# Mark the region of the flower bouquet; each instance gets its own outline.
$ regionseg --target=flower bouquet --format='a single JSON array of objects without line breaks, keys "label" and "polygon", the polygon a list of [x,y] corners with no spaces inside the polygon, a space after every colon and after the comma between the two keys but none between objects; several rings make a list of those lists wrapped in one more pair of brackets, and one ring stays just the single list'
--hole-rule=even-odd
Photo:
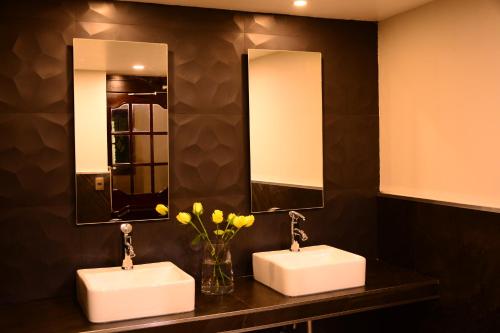
[{"label": "flower bouquet", "polygon": [[[184,225],[189,225],[196,231],[197,235],[192,241],[192,245],[196,245],[200,242],[204,242],[204,250],[202,268],[202,278],[201,289],[203,293],[213,295],[219,295],[231,293],[234,289],[234,283],[231,256],[229,246],[231,241],[242,228],[247,228],[252,226],[255,220],[253,215],[244,216],[230,213],[225,220],[222,210],[214,210],[211,216],[211,219],[215,226],[210,234],[202,220],[203,210],[203,206],[199,201],[193,204],[192,212],[196,220],[194,220],[191,214],[186,212],[179,212],[176,217],[177,221]],[[168,208],[164,205],[160,204],[156,206],[156,211],[160,214],[165,216],[168,212]]]}]

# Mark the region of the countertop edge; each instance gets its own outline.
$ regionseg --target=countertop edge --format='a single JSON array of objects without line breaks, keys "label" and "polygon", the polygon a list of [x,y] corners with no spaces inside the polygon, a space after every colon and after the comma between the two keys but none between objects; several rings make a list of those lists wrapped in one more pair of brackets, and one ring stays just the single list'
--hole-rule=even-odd
[{"label": "countertop edge", "polygon": [[367,266],[366,286],[313,295],[294,297],[287,297],[256,281],[250,276],[235,279],[236,288],[234,293],[224,296],[206,296],[197,291],[195,311],[186,313],[98,324],[88,322],[75,299],[70,297],[51,299],[1,307],[0,325],[5,331],[25,333],[29,332],[102,333],[137,331],[152,333],[156,332],[169,333],[195,332],[212,333],[223,331],[234,332],[244,332],[256,329],[280,326],[287,324],[327,318],[420,302],[431,301],[439,298],[439,280],[373,260]]}]

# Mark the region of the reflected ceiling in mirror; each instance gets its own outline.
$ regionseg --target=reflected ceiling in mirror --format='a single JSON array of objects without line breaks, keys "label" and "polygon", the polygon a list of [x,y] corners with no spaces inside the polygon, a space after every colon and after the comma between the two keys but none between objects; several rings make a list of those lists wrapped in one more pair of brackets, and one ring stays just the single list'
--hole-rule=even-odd
[{"label": "reflected ceiling in mirror", "polygon": [[251,176],[251,212],[265,212],[298,209],[318,208],[323,207],[323,152],[322,135],[323,123],[321,65],[321,52],[306,52],[248,49],[250,144]]},{"label": "reflected ceiling in mirror", "polygon": [[155,205],[160,203],[168,206],[169,198],[168,66],[168,44],[82,39],[74,39],[74,81],[76,198],[77,224],[84,224],[156,219],[161,218],[155,210]]}]

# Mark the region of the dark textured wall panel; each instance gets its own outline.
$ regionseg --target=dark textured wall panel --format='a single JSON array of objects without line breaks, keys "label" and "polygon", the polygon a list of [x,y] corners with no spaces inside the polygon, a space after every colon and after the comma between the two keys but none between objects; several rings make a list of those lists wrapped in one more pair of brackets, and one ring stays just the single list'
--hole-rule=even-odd
[{"label": "dark textured wall panel", "polygon": [[[412,269],[439,279],[441,286],[441,298],[438,305],[431,311],[423,313],[406,314],[406,318],[399,321],[400,331],[421,332],[500,332],[500,288],[499,284],[500,266],[498,258],[500,253],[500,215],[496,213],[486,212],[394,198],[379,197],[380,251],[381,258],[394,264]],[[411,331],[407,322],[412,322]]]},{"label": "dark textured wall panel", "polygon": [[[74,161],[72,71],[72,37],[168,43],[169,47],[171,186],[171,216],[189,208],[194,200],[203,201],[207,211],[217,208],[247,214],[250,204],[246,54],[248,48],[268,48],[319,51],[323,53],[325,208],[303,212],[309,218],[304,227],[310,237],[308,244],[331,244],[372,258],[377,256],[377,215],[376,196],[378,185],[377,27],[376,23],[317,19],[122,2],[50,1],[2,1],[0,5],[0,175],[0,227],[0,264],[4,270],[0,277],[0,304],[74,293],[75,269],[85,267],[114,266],[120,264],[121,238],[118,225],[76,226],[74,204]],[[136,264],[170,259],[193,275],[199,276],[200,251],[189,247],[192,231],[174,221],[136,223],[134,227],[134,243],[137,253]],[[232,248],[236,275],[251,274],[251,252],[283,248],[289,245],[289,219],[286,213],[259,214],[253,228],[244,232]]]},{"label": "dark textured wall panel", "polygon": [[68,70],[68,62],[69,58],[67,45],[71,42],[74,23],[63,21],[59,22],[36,19],[29,19],[29,25],[22,19],[2,18],[0,26],[0,52],[2,60],[2,65],[0,71],[0,107],[2,112],[45,113],[72,112],[72,103],[69,102],[68,97],[71,91],[70,86],[71,81]]}]

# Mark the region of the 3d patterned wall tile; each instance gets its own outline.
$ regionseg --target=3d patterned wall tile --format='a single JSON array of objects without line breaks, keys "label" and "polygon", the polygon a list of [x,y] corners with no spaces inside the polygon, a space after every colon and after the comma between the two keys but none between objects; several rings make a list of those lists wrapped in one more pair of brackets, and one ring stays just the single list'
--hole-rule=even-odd
[{"label": "3d patterned wall tile", "polygon": [[63,23],[48,21],[30,20],[30,25],[27,26],[21,22],[10,23],[6,21],[0,24],[0,56],[3,60],[0,72],[0,112],[72,112],[72,106],[69,102],[69,97],[71,81],[67,71],[71,63],[69,57],[68,46],[71,41],[74,26],[72,22],[68,23]]},{"label": "3d patterned wall tile", "polygon": [[72,141],[69,135],[69,128],[72,124],[72,115],[57,113],[0,113],[0,132],[2,136],[0,143],[0,181],[3,185],[0,189],[0,206],[23,206],[63,204],[68,204],[72,203],[73,173],[72,169],[73,164]]},{"label": "3d patterned wall tile", "polygon": [[[0,257],[0,264],[10,271],[0,282],[0,304],[73,294],[75,268],[120,265],[121,237],[117,224],[76,226],[74,206],[74,161],[72,67],[72,39],[76,37],[168,43],[169,47],[169,64],[171,180],[170,209],[174,217],[179,210],[188,210],[194,200],[201,200],[208,210],[220,208],[227,212],[247,213],[250,202],[246,54],[248,48],[262,48],[319,51],[323,53],[325,208],[306,212],[308,219],[306,228],[312,244],[325,243],[339,246],[369,257],[376,257],[376,186],[378,165],[377,52],[377,27],[375,23],[327,20],[124,2],[50,0],[27,4],[22,2],[2,2],[0,13],[0,181],[0,206],[5,213],[0,215],[0,252],[14,254]],[[188,246],[193,233],[171,220],[160,222],[142,222],[134,224],[134,241],[137,263],[171,260],[193,275],[198,276],[200,252]],[[282,248],[289,243],[289,220],[286,213],[258,214],[255,229],[232,246],[236,275],[251,274],[250,252]],[[337,117],[355,113],[355,117]],[[32,284],[33,277],[42,283]],[[45,248],[43,258],[38,254]]]},{"label": "3d patterned wall tile", "polygon": [[171,113],[185,113],[189,114],[198,113],[243,114],[242,93],[241,86],[243,81],[241,65],[243,50],[243,33],[223,33],[189,31],[182,33],[182,37],[169,44],[169,48],[172,52],[172,59],[174,75],[171,82],[173,89],[171,99]]},{"label": "3d patterned wall tile", "polygon": [[188,196],[192,198],[198,196],[206,197],[226,194],[231,195],[244,193],[246,186],[244,170],[244,164],[248,161],[242,149],[243,143],[243,132],[244,128],[243,117],[239,115],[194,115],[176,114],[171,117],[174,122],[172,138],[174,148],[171,167],[176,172],[171,172],[172,177],[172,198]]}]

